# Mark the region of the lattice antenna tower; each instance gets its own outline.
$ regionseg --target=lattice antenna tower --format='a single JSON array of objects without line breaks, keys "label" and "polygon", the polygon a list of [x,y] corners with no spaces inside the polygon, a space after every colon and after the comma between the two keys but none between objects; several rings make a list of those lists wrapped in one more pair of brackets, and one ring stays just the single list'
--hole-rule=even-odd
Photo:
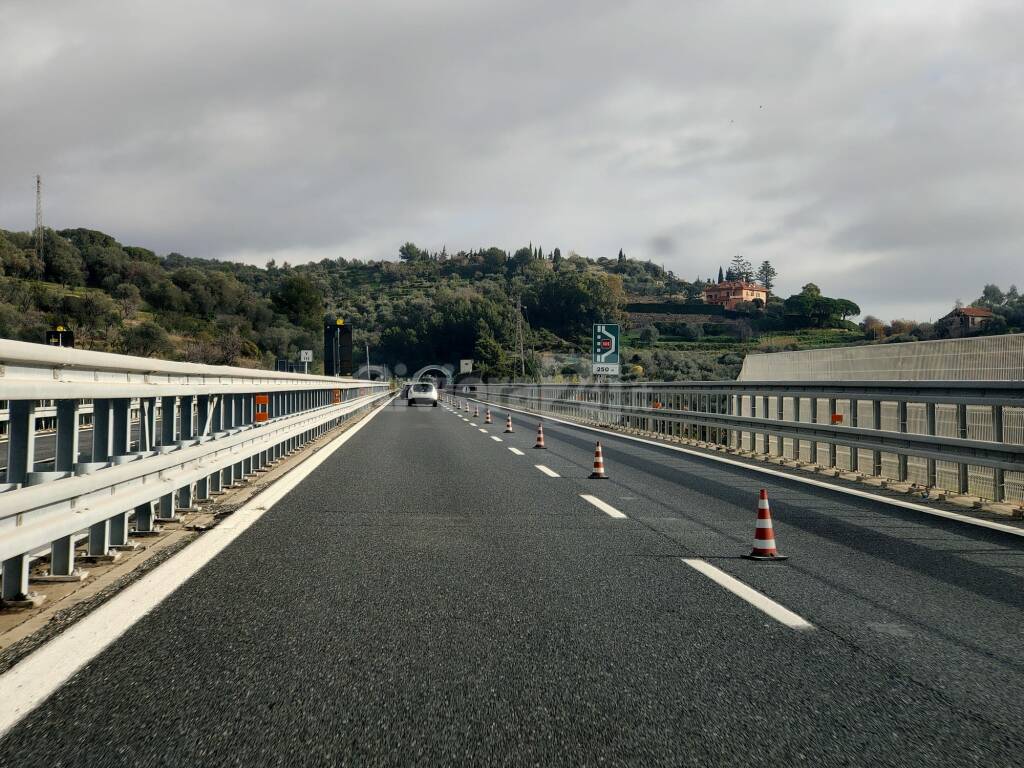
[{"label": "lattice antenna tower", "polygon": [[37,256],[41,259],[43,258],[44,238],[42,203],[41,176],[36,174],[36,208],[35,231],[36,246]]}]

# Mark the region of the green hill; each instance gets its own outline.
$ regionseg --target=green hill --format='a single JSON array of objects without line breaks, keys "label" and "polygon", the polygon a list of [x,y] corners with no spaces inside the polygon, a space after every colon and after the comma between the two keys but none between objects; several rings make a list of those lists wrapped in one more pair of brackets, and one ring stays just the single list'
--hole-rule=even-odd
[{"label": "green hill", "polygon": [[[527,246],[510,255],[495,247],[453,253],[423,251],[410,242],[399,248],[397,261],[330,260],[294,266],[270,263],[264,267],[168,254],[162,257],[145,248],[125,245],[94,229],[45,230],[41,256],[33,234],[0,230],[0,337],[41,342],[47,329],[60,324],[75,330],[79,347],[208,363],[271,367],[277,358],[297,359],[299,349],[313,349],[318,360],[312,370],[321,370],[321,319],[326,311],[345,317],[353,326],[357,348],[369,343],[373,359],[399,371],[472,357],[485,376],[515,376],[519,369],[520,333],[527,375],[570,376],[582,370],[593,322],[619,322],[625,324],[625,378],[708,379],[735,376],[745,353],[867,342],[868,338],[910,340],[936,333],[916,324],[881,326],[871,317],[860,328],[844,318],[859,311],[852,302],[822,296],[812,284],[788,299],[770,296],[767,306],[742,306],[735,312],[701,303],[705,280],[686,281],[654,264],[624,257],[595,259]],[[995,306],[1004,330],[1020,320],[1014,313],[1020,298],[989,285],[980,302]]]}]

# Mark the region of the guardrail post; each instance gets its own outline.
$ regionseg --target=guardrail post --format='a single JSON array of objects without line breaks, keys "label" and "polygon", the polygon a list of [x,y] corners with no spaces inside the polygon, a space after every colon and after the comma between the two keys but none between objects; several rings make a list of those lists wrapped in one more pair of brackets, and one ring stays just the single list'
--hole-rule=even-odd
[{"label": "guardrail post", "polygon": [[[212,433],[211,400],[211,395],[199,395],[196,400],[197,422],[197,427],[196,431],[198,436],[204,437]],[[207,428],[208,422],[210,423],[210,429]]]},{"label": "guardrail post", "polygon": [[[729,394],[729,414],[733,416],[737,416],[741,415],[741,399],[739,395],[733,394]],[[730,428],[729,433],[730,447],[736,450],[741,449],[742,434],[740,430]]]},{"label": "guardrail post", "polygon": [[[860,424],[859,413],[859,400],[855,398],[850,398],[847,400],[850,414],[850,418],[848,426],[852,428],[858,428]],[[849,467],[852,472],[860,474],[860,452],[858,448],[854,446],[849,447],[850,456]]]},{"label": "guardrail post", "polygon": [[[247,401],[251,397],[248,393],[234,396],[233,405],[235,413],[236,426],[243,427],[251,423],[247,417],[248,412]],[[233,473],[236,483],[240,483],[247,475],[245,463],[246,456],[241,456],[234,466]]]},{"label": "guardrail post", "polygon": [[[956,409],[957,417],[957,437],[960,439],[966,439],[968,434],[967,417],[967,406],[963,404],[958,404]],[[958,487],[959,493],[964,494],[969,493],[969,483],[968,464],[959,461],[957,465],[958,475]]]},{"label": "guardrail post", "polygon": [[219,470],[208,476],[208,490],[211,495],[221,493],[223,489],[222,488],[223,472]]},{"label": "guardrail post", "polygon": [[175,444],[177,437],[178,405],[178,400],[176,396],[166,396],[161,398],[161,445],[168,446]]},{"label": "guardrail post", "polygon": [[155,531],[155,518],[153,506],[153,502],[147,502],[134,508],[135,520],[135,531],[141,533],[147,533]]},{"label": "guardrail post", "polygon": [[[161,400],[161,446],[168,448],[176,444],[178,435],[178,427],[179,405],[177,396],[163,396]],[[171,492],[160,497],[158,504],[158,520],[168,522],[176,519],[175,502],[175,493]]]},{"label": "guardrail post", "polygon": [[25,483],[29,472],[34,470],[35,438],[35,402],[26,400],[9,401],[8,452],[6,482],[11,483]]},{"label": "guardrail post", "polygon": [[[767,456],[772,456],[771,442],[772,436],[768,426],[764,425],[762,432],[763,455]],[[771,397],[767,394],[762,396],[762,419],[767,420],[773,418],[770,405],[771,401]]]},{"label": "guardrail post", "polygon": [[[897,413],[898,431],[902,434],[906,434],[908,430],[908,404],[906,400],[901,400],[897,402]],[[908,457],[906,453],[897,453],[897,460],[898,465],[897,474],[897,480],[900,482],[906,482],[909,474],[908,469]]]},{"label": "guardrail post", "polygon": [[194,403],[194,397],[191,395],[183,395],[179,397],[180,419],[180,440],[190,440],[194,438],[196,434],[194,426],[194,415],[193,411]]},{"label": "guardrail post", "polygon": [[[882,401],[877,400],[871,400],[872,414],[872,426],[875,431],[880,431],[882,419],[881,411]],[[872,468],[872,476],[878,477],[882,475],[882,470],[881,451],[876,449],[871,450]]]},{"label": "guardrail post", "polygon": [[179,488],[176,494],[176,507],[175,512],[182,511],[192,511],[193,490],[191,482]]},{"label": "guardrail post", "polygon": [[226,396],[222,396],[216,397],[213,407],[213,411],[211,427],[211,433],[214,434],[223,431],[224,425],[223,419],[224,409],[224,401]]},{"label": "guardrail post", "polygon": [[157,442],[156,435],[156,398],[140,398],[139,402],[140,414],[139,441],[139,448],[140,452],[146,452],[154,450]]},{"label": "guardrail post", "polygon": [[28,595],[29,569],[29,555],[21,554],[3,561],[2,566],[2,592],[0,592],[0,599],[7,601],[18,601],[27,599]]},{"label": "guardrail post", "polygon": [[50,575],[69,577],[73,575],[75,570],[75,538],[72,534],[59,538],[51,543]]},{"label": "guardrail post", "polygon": [[123,456],[129,453],[131,443],[130,398],[117,398],[110,401],[110,410],[112,422],[110,442],[111,456]]},{"label": "guardrail post", "polygon": [[[242,406],[242,418],[244,424],[249,425],[254,424],[255,412],[255,396],[252,394],[245,394],[241,396]],[[252,475],[253,471],[253,462],[251,453],[247,453],[241,463],[241,473],[242,477],[247,477]]]},{"label": "guardrail post", "polygon": [[[936,405],[933,401],[925,404],[926,420],[926,434],[932,436],[936,436]],[[926,458],[926,485],[930,488],[935,487],[937,483],[936,463],[934,458]]]},{"label": "guardrail post", "polygon": [[106,519],[89,526],[88,545],[88,555],[91,557],[104,557],[108,554],[110,546],[110,519]]},{"label": "guardrail post", "polygon": [[109,528],[110,536],[109,547],[116,549],[129,547],[129,528],[128,519],[131,512],[124,512],[116,515],[111,518]]},{"label": "guardrail post", "polygon": [[[781,393],[776,396],[776,410],[775,419],[778,421],[785,421],[784,410],[785,396]],[[776,456],[785,458],[785,438],[780,435],[776,436]]]},{"label": "guardrail post", "polygon": [[93,399],[93,434],[91,462],[98,463],[110,460],[112,453],[112,404],[110,399]]},{"label": "guardrail post", "polygon": [[[809,415],[809,422],[812,424],[818,424],[818,398],[812,395],[809,399],[810,412]],[[814,465],[819,465],[818,452],[818,442],[815,440],[809,440],[809,454],[810,462]]]},{"label": "guardrail post", "polygon": [[[237,426],[236,395],[232,394],[227,394],[223,396],[222,408],[223,426],[225,430],[231,431]],[[235,478],[234,474],[235,464],[229,464],[221,470],[221,488],[226,489],[231,488],[234,484]]]},{"label": "guardrail post", "polygon": [[80,400],[58,400],[56,403],[57,421],[55,460],[54,471],[73,471],[75,464],[78,460],[79,450],[79,422]]},{"label": "guardrail post", "polygon": [[[1000,444],[1004,444],[1004,422],[1003,405],[993,405],[992,409],[993,441]],[[994,468],[993,475],[993,501],[1000,502],[1005,500],[1004,468]]]},{"label": "guardrail post", "polygon": [[[828,442],[828,459],[827,468],[837,468],[837,459],[836,444],[833,442]],[[837,414],[837,400],[834,398],[829,398],[828,401],[829,419],[831,422],[833,415]]]}]

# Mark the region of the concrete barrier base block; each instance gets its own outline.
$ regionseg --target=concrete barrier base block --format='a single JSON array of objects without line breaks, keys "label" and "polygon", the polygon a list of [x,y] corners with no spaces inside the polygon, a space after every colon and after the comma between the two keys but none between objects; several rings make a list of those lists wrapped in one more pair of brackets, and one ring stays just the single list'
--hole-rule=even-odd
[{"label": "concrete barrier base block", "polygon": [[48,574],[37,576],[30,576],[29,583],[72,583],[84,581],[88,576],[90,572],[82,570],[76,569],[69,575],[56,575]]},{"label": "concrete barrier base block", "polygon": [[100,563],[111,563],[117,561],[121,556],[121,552],[115,550],[103,555],[82,555],[78,557],[81,561],[95,564]]},{"label": "concrete barrier base block", "polygon": [[36,608],[43,604],[46,600],[46,596],[35,593],[30,593],[22,597],[10,600],[0,600],[0,610],[22,610]]}]

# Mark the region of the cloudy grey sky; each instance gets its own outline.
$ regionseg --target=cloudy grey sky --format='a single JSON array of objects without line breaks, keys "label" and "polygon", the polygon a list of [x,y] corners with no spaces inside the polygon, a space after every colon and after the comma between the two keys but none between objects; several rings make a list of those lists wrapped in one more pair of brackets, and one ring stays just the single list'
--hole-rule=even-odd
[{"label": "cloudy grey sky", "polygon": [[687,278],[712,274],[735,254],[776,263],[783,295],[813,279],[827,294],[847,296],[882,317],[937,318],[958,298],[972,300],[985,282],[1024,284],[1024,11],[1019,0],[666,0],[473,2],[466,0],[288,1],[0,0],[0,227],[25,230],[34,224],[34,173],[43,174],[48,225],[102,228],[128,243],[192,255],[252,261],[393,257],[406,239],[433,249],[533,243],[595,257],[626,253],[655,260]]}]

